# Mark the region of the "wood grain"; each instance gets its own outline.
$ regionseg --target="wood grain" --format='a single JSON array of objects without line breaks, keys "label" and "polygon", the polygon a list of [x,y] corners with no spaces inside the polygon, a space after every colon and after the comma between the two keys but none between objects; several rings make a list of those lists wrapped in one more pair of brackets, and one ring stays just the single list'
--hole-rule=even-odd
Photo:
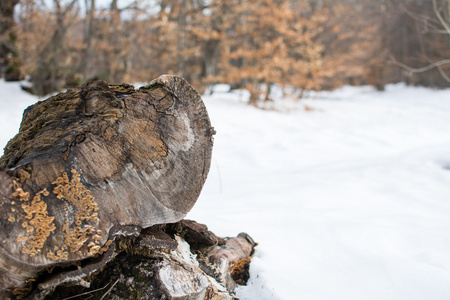
[{"label": "wood grain", "polygon": [[40,271],[56,265],[66,265],[104,254],[117,236],[138,234],[140,230],[158,224],[177,222],[183,218],[196,202],[205,181],[210,165],[214,131],[200,96],[184,79],[174,76],[161,76],[138,90],[128,84],[114,85],[101,81],[90,82],[77,89],[72,89],[31,106],[25,110],[19,133],[9,142],[0,161],[0,289],[4,296],[28,287],[26,282]]}]

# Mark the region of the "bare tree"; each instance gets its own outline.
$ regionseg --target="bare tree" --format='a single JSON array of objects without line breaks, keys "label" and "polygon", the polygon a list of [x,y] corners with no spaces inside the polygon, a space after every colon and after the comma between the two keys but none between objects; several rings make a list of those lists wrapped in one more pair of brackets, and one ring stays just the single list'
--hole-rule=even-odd
[{"label": "bare tree", "polygon": [[62,53],[64,52],[64,42],[68,28],[69,28],[73,21],[70,17],[70,12],[74,7],[77,0],[73,0],[64,6],[60,0],[53,0],[54,10],[54,14],[56,18],[56,22],[51,39],[39,54],[40,59],[35,72],[32,77],[33,87],[33,93],[39,95],[45,95],[52,92],[60,90],[65,85],[65,72],[61,68]]},{"label": "bare tree", "polygon": [[14,8],[19,1],[20,0],[1,0],[0,3],[0,77],[4,77],[7,80],[17,80],[21,79],[20,62],[15,44],[17,38],[15,30],[14,12]]},{"label": "bare tree", "polygon": [[[17,55],[10,51],[15,35],[13,30],[6,30],[13,22],[12,18],[0,18],[9,21],[0,28],[4,33],[0,42],[0,72],[5,72],[7,64],[22,62],[21,70],[32,77],[34,93],[44,94],[94,78],[115,82],[131,82],[144,81],[164,73],[169,73],[183,76],[201,92],[207,84],[222,82],[237,87],[245,87],[251,91],[253,104],[259,98],[269,99],[270,88],[274,83],[303,90],[336,88],[344,84],[370,84],[382,89],[385,83],[402,81],[431,86],[449,86],[450,0],[419,1],[415,0],[376,0],[370,1],[348,0],[226,0],[155,0],[151,1],[133,0],[124,6],[119,0],[109,0],[100,5],[99,0],[52,0],[53,7],[48,7],[49,1],[35,0],[20,0],[17,30]],[[0,0],[0,8],[9,3],[15,3],[19,0]],[[389,64],[389,53],[394,64]],[[10,14],[13,10],[1,10]],[[85,8],[83,14],[78,10]]]},{"label": "bare tree", "polygon": [[80,62],[78,69],[79,74],[82,74],[82,79],[83,81],[89,78],[91,74],[91,69],[90,64],[94,50],[93,47],[95,35],[96,13],[96,0],[85,0],[84,3],[86,16],[84,21],[83,36],[83,49],[81,53],[81,57]]},{"label": "bare tree", "polygon": [[[413,67],[412,65],[407,62],[400,62],[392,53],[390,57],[392,63],[400,67],[409,74],[415,74],[427,72],[434,69],[437,69],[444,80],[448,83],[450,83],[450,58],[448,58],[450,43],[450,0],[432,0],[428,13],[420,12],[413,10],[406,5],[402,4],[401,5],[402,10],[418,24],[421,28],[419,32],[419,38],[422,55],[422,60],[428,64],[424,66]],[[433,51],[427,50],[424,39],[425,34],[437,36],[440,39],[441,43],[433,43]],[[441,52],[447,57],[443,57],[437,53],[442,48]],[[442,36],[447,37],[442,40]]]}]

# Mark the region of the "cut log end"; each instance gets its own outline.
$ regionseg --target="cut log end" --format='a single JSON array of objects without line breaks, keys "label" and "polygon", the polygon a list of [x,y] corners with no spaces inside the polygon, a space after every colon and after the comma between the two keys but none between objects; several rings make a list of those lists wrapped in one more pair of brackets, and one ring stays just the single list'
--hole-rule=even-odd
[{"label": "cut log end", "polygon": [[0,240],[0,277],[4,278],[1,290],[5,295],[15,289],[24,288],[26,281],[42,270],[57,265],[64,265],[101,255],[106,252],[117,235],[132,235],[144,228],[159,224],[176,222],[183,218],[196,202],[206,178],[210,165],[214,131],[210,123],[206,109],[198,93],[181,77],[164,75],[158,78],[145,87],[136,90],[130,84],[114,85],[101,81],[89,82],[77,89],[72,89],[35,104],[25,110],[19,133],[5,146],[5,153],[0,159]]}]

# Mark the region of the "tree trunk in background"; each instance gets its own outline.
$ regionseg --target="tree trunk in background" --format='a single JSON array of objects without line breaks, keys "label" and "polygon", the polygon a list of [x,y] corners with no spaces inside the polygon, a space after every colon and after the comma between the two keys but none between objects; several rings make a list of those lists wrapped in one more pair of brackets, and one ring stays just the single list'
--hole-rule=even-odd
[{"label": "tree trunk in background", "polygon": [[15,24],[14,17],[14,7],[20,0],[1,0],[0,3],[0,77],[4,78],[8,81],[15,81],[20,80],[22,76],[20,70],[20,60],[15,46],[15,42],[17,38],[16,34],[14,31]]},{"label": "tree trunk in background", "polygon": [[62,71],[62,54],[64,51],[64,41],[69,26],[71,22],[66,19],[74,6],[77,0],[72,1],[64,7],[61,5],[59,0],[54,0],[56,22],[56,26],[51,39],[40,53],[39,56],[39,61],[35,72],[32,76],[33,85],[32,90],[34,94],[43,96],[53,92],[58,91],[65,86],[66,82],[67,72]]},{"label": "tree trunk in background", "polygon": [[110,24],[111,32],[109,32],[109,43],[112,49],[111,54],[112,56],[109,62],[109,80],[112,82],[121,82],[121,59],[120,55],[121,49],[126,45],[121,45],[119,38],[119,29],[121,17],[121,13],[118,7],[118,0],[112,0],[110,6]]},{"label": "tree trunk in background", "polygon": [[81,60],[78,69],[79,76],[83,78],[75,78],[74,86],[79,85],[76,81],[84,81],[88,80],[91,74],[90,71],[93,67],[89,65],[93,55],[93,44],[95,29],[94,25],[96,21],[95,17],[96,11],[96,0],[85,0],[85,8],[86,18],[84,22],[83,41],[84,47],[81,54]]}]

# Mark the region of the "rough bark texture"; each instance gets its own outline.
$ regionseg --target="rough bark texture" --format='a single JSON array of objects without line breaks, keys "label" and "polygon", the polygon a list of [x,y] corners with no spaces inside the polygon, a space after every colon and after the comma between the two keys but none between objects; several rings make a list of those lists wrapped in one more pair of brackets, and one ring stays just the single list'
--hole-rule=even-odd
[{"label": "rough bark texture", "polygon": [[210,168],[213,129],[200,96],[183,78],[172,76],[162,76],[136,91],[131,85],[110,85],[101,81],[91,82],[38,103],[26,109],[19,132],[8,144],[0,161],[0,297],[24,293],[42,271],[78,263],[79,268],[69,275],[63,274],[37,286],[45,291],[63,283],[78,282],[81,278],[94,272],[113,257],[114,240],[119,236],[137,236],[144,227],[180,221],[196,202]]},{"label": "rough bark texture", "polygon": [[[159,225],[143,230],[138,238],[125,238],[117,242],[117,251],[118,255],[99,272],[85,279],[84,287],[80,285],[68,287],[64,286],[57,287],[53,293],[47,295],[46,299],[64,299],[77,296],[93,299],[132,299],[227,300],[235,299],[234,289],[236,285],[235,279],[241,284],[247,283],[232,275],[233,270],[239,269],[241,273],[248,273],[248,264],[243,266],[242,261],[249,261],[256,245],[247,234],[242,233],[236,238],[221,239],[217,237],[203,225],[186,219],[174,224]],[[242,256],[237,257],[225,245],[234,243],[241,245],[240,250]],[[218,250],[222,255],[220,260],[212,258]],[[35,293],[32,298],[42,298],[43,294]],[[213,239],[216,246],[210,246]],[[231,268],[224,269],[225,264]]]}]

